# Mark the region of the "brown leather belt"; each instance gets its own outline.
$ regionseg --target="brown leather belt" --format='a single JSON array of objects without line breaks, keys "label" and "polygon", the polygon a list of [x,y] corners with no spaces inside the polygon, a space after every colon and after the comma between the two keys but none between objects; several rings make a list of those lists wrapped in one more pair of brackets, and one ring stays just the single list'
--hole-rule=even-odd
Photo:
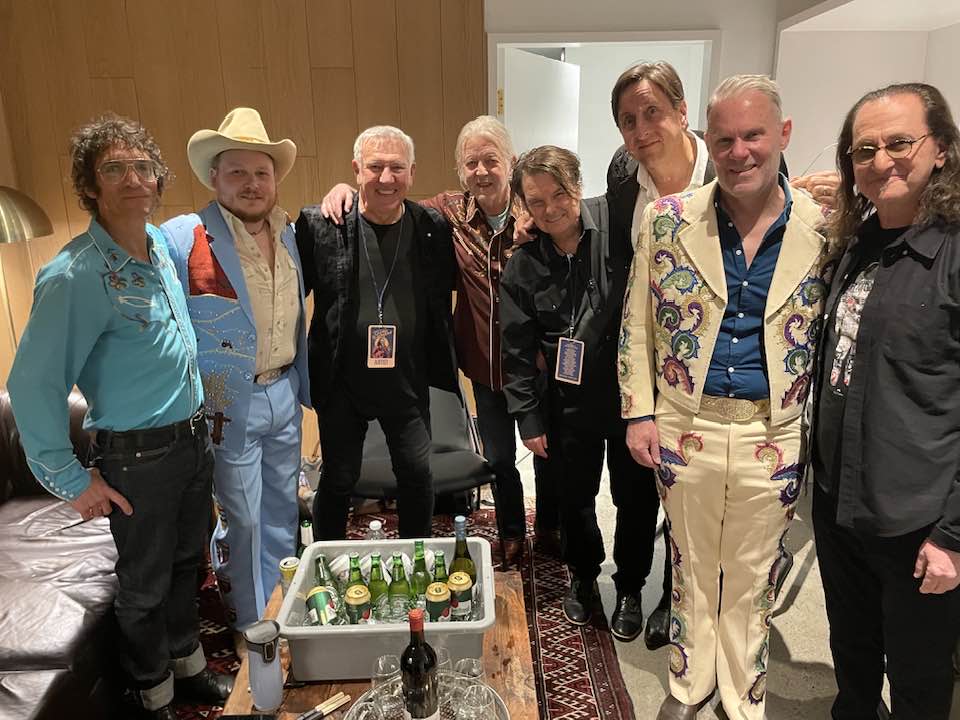
[{"label": "brown leather belt", "polygon": [[282,377],[291,366],[290,364],[289,364],[280,368],[266,371],[260,374],[255,376],[254,381],[257,385],[267,386],[271,385]]},{"label": "brown leather belt", "polygon": [[768,399],[752,400],[703,395],[701,399],[700,411],[709,413],[730,421],[741,422],[762,418],[770,418],[770,403]]}]

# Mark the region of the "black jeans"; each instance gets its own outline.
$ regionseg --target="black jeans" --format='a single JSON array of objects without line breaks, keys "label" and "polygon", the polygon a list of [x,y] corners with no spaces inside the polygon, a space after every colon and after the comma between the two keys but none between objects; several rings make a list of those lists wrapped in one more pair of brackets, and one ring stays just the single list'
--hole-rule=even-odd
[{"label": "black jeans", "polygon": [[434,496],[430,463],[431,439],[428,407],[413,407],[373,418],[360,413],[344,392],[336,392],[319,413],[320,434],[323,464],[317,493],[314,498],[313,515],[318,540],[337,540],[345,538],[351,492],[359,479],[362,466],[364,440],[370,420],[378,420],[385,437],[398,487],[399,535],[405,538],[431,537]]},{"label": "black jeans", "polygon": [[[478,428],[483,446],[483,453],[496,475],[496,481],[493,487],[500,539],[521,539],[526,535],[525,514],[522,482],[516,466],[516,435],[514,418],[508,413],[505,394],[475,381],[472,386],[476,403]],[[534,464],[537,511],[536,524],[541,531],[559,528],[559,511],[556,484],[549,476],[549,463],[535,457]]]},{"label": "black jeans", "polygon": [[198,571],[203,567],[212,511],[212,486],[214,455],[205,420],[173,439],[153,440],[165,429],[147,430],[139,438],[130,433],[99,432],[96,441],[96,463],[105,481],[128,500],[134,509],[130,517],[115,507],[108,519],[118,552],[116,570],[120,587],[113,605],[121,633],[121,664],[138,690],[155,687],[168,677],[170,659],[183,658],[197,650],[199,625],[196,598]]},{"label": "black jeans", "polygon": [[919,593],[920,581],[912,576],[918,550],[929,533],[929,527],[898,537],[871,537],[836,524],[836,500],[815,486],[812,515],[819,563],[824,590],[838,694],[831,711],[833,720],[875,720],[885,671],[891,683],[891,716],[897,720],[948,720],[954,684],[951,659],[960,629],[960,590],[937,595]]},{"label": "black jeans", "polygon": [[560,486],[561,522],[564,560],[570,567],[572,573],[586,583],[591,583],[600,575],[600,567],[605,558],[603,539],[597,521],[595,499],[599,491],[605,449],[610,478],[611,498],[617,510],[614,543],[614,560],[617,568],[613,578],[618,593],[633,594],[640,592],[651,569],[656,538],[656,522],[660,501],[651,471],[634,462],[626,446],[624,434],[607,435],[571,426],[554,416],[548,436],[548,453]]}]

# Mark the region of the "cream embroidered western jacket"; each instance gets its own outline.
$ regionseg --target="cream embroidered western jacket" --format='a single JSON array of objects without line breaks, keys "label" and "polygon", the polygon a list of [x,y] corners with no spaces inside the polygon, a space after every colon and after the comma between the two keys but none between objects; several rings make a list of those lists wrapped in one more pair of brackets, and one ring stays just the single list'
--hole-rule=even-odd
[{"label": "cream embroidered western jacket", "polygon": [[[654,415],[654,388],[677,406],[697,414],[709,365],[727,303],[727,291],[714,201],[717,181],[691,192],[663,197],[648,205],[644,214],[625,298],[619,349],[619,376],[624,419]],[[771,402],[771,423],[779,426],[799,416],[810,387],[812,367],[820,334],[822,304],[838,255],[836,246],[817,230],[823,219],[821,208],[803,192],[793,192],[794,201],[766,302],[763,338]]]}]

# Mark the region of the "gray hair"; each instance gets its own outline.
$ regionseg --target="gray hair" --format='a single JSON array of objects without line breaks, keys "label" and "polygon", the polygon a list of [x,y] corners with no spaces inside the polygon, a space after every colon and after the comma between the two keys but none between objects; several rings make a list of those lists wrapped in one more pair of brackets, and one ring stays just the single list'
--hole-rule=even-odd
[{"label": "gray hair", "polygon": [[492,116],[486,115],[480,115],[463,126],[456,140],[455,155],[456,169],[461,182],[465,182],[462,168],[464,148],[467,141],[478,136],[488,139],[494,144],[500,154],[504,164],[508,166],[508,176],[516,154],[508,130],[500,120]]},{"label": "gray hair", "polygon": [[401,141],[406,147],[407,151],[408,160],[411,165],[415,162],[415,153],[413,140],[408,135],[398,128],[391,126],[373,126],[366,129],[359,134],[356,139],[353,148],[353,154],[354,160],[359,164],[362,160],[362,153],[363,147],[368,141],[380,139],[384,140],[388,139]]},{"label": "gray hair", "polygon": [[706,113],[708,118],[713,107],[719,102],[734,96],[753,91],[760,92],[768,98],[776,109],[778,120],[783,120],[782,103],[778,85],[768,75],[750,74],[733,75],[722,81],[712,94],[708,103]]}]

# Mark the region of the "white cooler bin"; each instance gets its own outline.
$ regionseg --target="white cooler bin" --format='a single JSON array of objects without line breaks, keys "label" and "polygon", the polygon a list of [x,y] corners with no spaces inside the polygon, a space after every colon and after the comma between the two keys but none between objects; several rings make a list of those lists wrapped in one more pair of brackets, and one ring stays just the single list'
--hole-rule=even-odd
[{"label": "white cooler bin", "polygon": [[[278,618],[281,634],[289,643],[292,677],[302,681],[370,679],[373,661],[382,654],[401,654],[409,641],[409,628],[406,623],[394,624],[306,626],[301,624],[306,613],[305,596],[314,585],[315,564],[314,559],[319,552],[325,554],[329,563],[342,554],[356,551],[363,557],[372,552],[380,552],[387,567],[393,552],[405,553],[413,558],[414,539],[397,540],[316,542],[306,548],[300,560],[300,564],[282,604]],[[489,543],[483,538],[467,537],[468,547],[478,570],[477,583],[482,599],[482,618],[477,620],[459,622],[425,623],[425,638],[434,647],[447,647],[453,662],[463,657],[482,657],[484,633],[495,624],[495,602],[494,577]],[[443,550],[446,556],[448,570],[453,561],[455,537],[425,539],[425,547],[430,550]]]}]

